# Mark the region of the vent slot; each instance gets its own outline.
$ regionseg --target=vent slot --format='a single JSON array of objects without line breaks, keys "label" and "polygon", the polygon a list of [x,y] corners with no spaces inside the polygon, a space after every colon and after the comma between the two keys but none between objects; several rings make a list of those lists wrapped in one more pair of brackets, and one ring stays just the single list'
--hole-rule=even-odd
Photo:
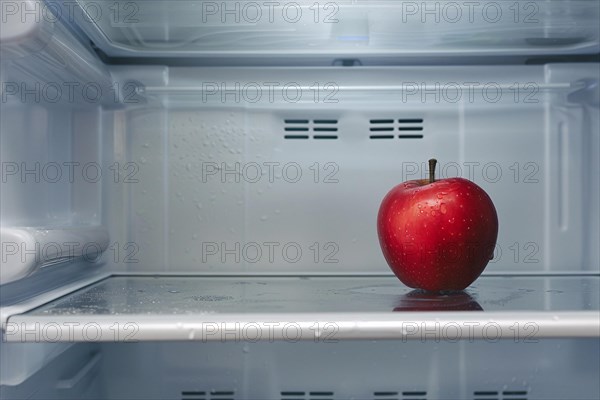
[{"label": "vent slot", "polygon": [[398,392],[394,391],[378,391],[373,393],[374,399],[375,400],[399,400],[398,396],[399,394]]},{"label": "vent slot", "polygon": [[372,135],[368,138],[377,140],[382,139],[394,139],[394,135]]},{"label": "vent slot", "polygon": [[336,135],[314,135],[313,138],[315,139],[332,140],[338,139],[338,136]]},{"label": "vent slot", "polygon": [[207,400],[205,391],[183,391],[181,392],[182,400]]},{"label": "vent slot", "polygon": [[[370,123],[369,132],[392,132],[396,131],[403,132],[421,132],[425,129],[422,125],[425,120],[421,118],[404,118],[400,119],[373,119],[369,120]],[[422,139],[425,135],[414,133],[402,133],[397,136],[398,139]],[[382,134],[378,135],[370,134],[369,139],[394,139],[393,135]]]},{"label": "vent slot", "polygon": [[473,391],[473,400],[527,400],[527,396],[528,392],[521,390],[504,391],[502,392],[485,390],[483,391]]},{"label": "vent slot", "polygon": [[281,391],[280,394],[282,400],[332,400],[335,392],[329,391],[312,391],[308,392],[296,391]]},{"label": "vent slot", "polygon": [[282,400],[304,400],[305,392],[295,391],[284,391],[280,392]]},{"label": "vent slot", "polygon": [[[336,119],[317,119],[313,120],[305,119],[284,119],[284,132],[308,132],[310,131],[317,132],[325,134],[316,134],[312,136],[313,139],[322,140],[335,140],[339,138],[338,135],[332,134],[326,134],[339,131],[337,126],[338,120]],[[300,134],[295,135],[291,134],[284,135],[284,139],[309,139],[312,137],[308,134],[304,135]]]},{"label": "vent slot", "polygon": [[[400,393],[395,391],[378,391],[373,393],[374,400],[400,400]],[[401,394],[401,400],[426,400],[427,392],[425,391],[403,391]]]},{"label": "vent slot", "polygon": [[420,134],[409,134],[407,135],[399,135],[398,138],[401,139],[422,139],[424,136]]},{"label": "vent slot", "polygon": [[423,127],[399,127],[398,130],[401,131],[423,131]]},{"label": "vent slot", "polygon": [[309,136],[307,135],[286,135],[285,134],[284,139],[309,139]]},{"label": "vent slot", "polygon": [[[338,120],[332,120],[325,119],[321,120],[313,120],[313,126],[312,130],[315,132],[337,132],[338,130],[337,126]],[[313,138],[316,139],[338,139],[337,135],[314,135]]]},{"label": "vent slot", "polygon": [[392,119],[373,119],[375,120],[370,120],[370,123],[373,124],[393,124],[394,122],[394,120]]},{"label": "vent slot", "polygon": [[394,131],[394,128],[392,127],[373,127],[369,129],[371,130],[369,131],[373,132],[377,132],[390,131]]},{"label": "vent slot", "polygon": [[231,390],[217,390],[213,391],[181,391],[181,400],[235,400],[234,397],[235,391]]},{"label": "vent slot", "polygon": [[403,398],[403,400],[426,400],[427,392],[425,391],[404,391],[402,392]]}]

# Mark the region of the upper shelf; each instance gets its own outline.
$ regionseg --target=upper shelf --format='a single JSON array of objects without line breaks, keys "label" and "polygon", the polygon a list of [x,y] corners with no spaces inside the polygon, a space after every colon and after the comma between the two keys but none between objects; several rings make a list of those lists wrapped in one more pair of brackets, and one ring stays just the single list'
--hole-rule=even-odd
[{"label": "upper shelf", "polygon": [[182,57],[207,57],[239,58],[262,56],[271,57],[308,56],[324,58],[413,57],[481,55],[595,54],[599,48],[599,29],[600,1],[572,0],[559,1],[535,0],[459,2],[421,1],[324,1],[304,0],[272,2],[241,1],[223,2],[188,0],[162,1],[151,0],[98,2],[93,0],[77,0],[78,8],[71,7],[74,22],[109,56]]},{"label": "upper shelf", "polygon": [[413,339],[435,339],[532,340],[548,337],[600,337],[599,293],[600,277],[594,276],[483,276],[466,292],[448,295],[430,295],[411,290],[399,283],[395,277],[341,276],[284,277],[194,276],[181,277],[159,276],[113,276],[25,313],[9,317],[5,332],[6,341],[63,341],[228,340],[278,340]]}]

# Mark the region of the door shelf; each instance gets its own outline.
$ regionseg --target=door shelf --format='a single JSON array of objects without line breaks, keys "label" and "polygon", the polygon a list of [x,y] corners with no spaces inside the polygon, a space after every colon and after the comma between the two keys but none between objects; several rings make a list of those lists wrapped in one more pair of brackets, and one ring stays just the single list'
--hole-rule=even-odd
[{"label": "door shelf", "polygon": [[599,295],[600,277],[596,275],[580,276],[483,276],[464,292],[442,295],[431,295],[409,289],[392,276],[218,276],[114,275],[29,311],[9,317],[5,331],[5,340],[15,342],[173,341],[333,341],[359,339],[430,340],[532,340],[542,338],[579,337],[600,337]]}]

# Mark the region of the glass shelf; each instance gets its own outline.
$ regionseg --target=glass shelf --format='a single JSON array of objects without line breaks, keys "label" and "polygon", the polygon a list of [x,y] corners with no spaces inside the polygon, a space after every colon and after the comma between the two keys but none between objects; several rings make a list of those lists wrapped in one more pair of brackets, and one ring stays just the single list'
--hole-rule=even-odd
[{"label": "glass shelf", "polygon": [[466,339],[500,339],[562,337],[600,337],[599,276],[483,276],[464,292],[444,295],[434,295],[412,290],[400,284],[395,277],[355,276],[258,276],[252,277],[230,276],[116,276],[105,279],[22,314],[9,316],[5,337],[6,341],[148,341],[153,340],[240,341],[282,340],[413,339],[451,338]]}]

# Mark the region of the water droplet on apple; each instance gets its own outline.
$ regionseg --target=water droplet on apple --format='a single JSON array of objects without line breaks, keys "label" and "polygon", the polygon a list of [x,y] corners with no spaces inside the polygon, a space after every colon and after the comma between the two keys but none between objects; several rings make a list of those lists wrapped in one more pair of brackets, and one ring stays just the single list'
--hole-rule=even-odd
[{"label": "water droplet on apple", "polygon": [[450,223],[454,223],[455,219],[453,218],[452,218],[447,221]]},{"label": "water droplet on apple", "polygon": [[441,204],[440,210],[442,214],[446,214],[447,210],[447,208],[445,204]]},{"label": "water droplet on apple", "polygon": [[436,214],[436,212],[435,211],[431,211],[430,215],[431,213],[431,216],[435,216]]}]

